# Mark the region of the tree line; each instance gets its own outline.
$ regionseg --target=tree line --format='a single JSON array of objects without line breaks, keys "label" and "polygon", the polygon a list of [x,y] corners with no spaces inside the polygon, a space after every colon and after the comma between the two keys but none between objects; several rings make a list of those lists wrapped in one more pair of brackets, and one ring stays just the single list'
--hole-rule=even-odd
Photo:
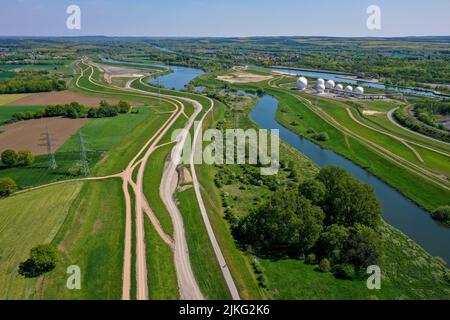
[{"label": "tree line", "polygon": [[67,88],[66,84],[64,80],[39,79],[27,80],[18,80],[14,79],[8,81],[0,82],[0,94],[6,94],[29,93],[44,92],[57,91],[61,91]]},{"label": "tree line", "polygon": [[73,119],[82,118],[97,118],[114,117],[120,114],[125,114],[130,112],[131,106],[128,102],[120,100],[118,104],[114,105],[110,105],[107,101],[101,101],[99,107],[97,108],[92,107],[88,108],[76,102],[73,102],[69,104],[61,105],[48,106],[44,109],[33,112],[32,111],[24,112],[18,112],[12,115],[11,119],[5,123],[12,123],[25,120],[37,119],[49,117],[65,117]]},{"label": "tree line", "polygon": [[432,126],[413,118],[414,117],[409,116],[405,108],[399,108],[394,114],[394,118],[402,125],[412,130],[417,132],[431,137],[445,142],[450,142],[450,133]]},{"label": "tree line", "polygon": [[232,224],[232,231],[235,238],[239,243],[261,255],[270,256],[277,256],[284,255],[297,258],[304,258],[307,263],[315,264],[319,263],[323,271],[333,271],[337,277],[351,279],[371,265],[379,265],[381,254],[381,236],[376,230],[381,221],[381,206],[371,187],[356,180],[347,172],[337,167],[328,167],[321,170],[315,179],[305,181],[296,189],[283,189],[276,191],[269,201],[261,206],[244,218],[238,219]]}]

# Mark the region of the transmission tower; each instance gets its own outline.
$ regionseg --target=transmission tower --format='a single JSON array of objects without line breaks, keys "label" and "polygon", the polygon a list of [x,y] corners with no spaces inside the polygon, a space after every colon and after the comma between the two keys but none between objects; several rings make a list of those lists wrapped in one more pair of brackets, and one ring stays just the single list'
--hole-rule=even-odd
[{"label": "transmission tower", "polygon": [[84,176],[88,176],[90,173],[89,166],[86,154],[85,141],[81,131],[81,129],[79,133],[80,153],[80,159],[82,171]]},{"label": "transmission tower", "polygon": [[48,153],[49,161],[49,168],[53,170],[54,170],[58,167],[56,161],[55,156],[53,150],[53,144],[52,139],[48,126],[46,126],[46,141]]}]

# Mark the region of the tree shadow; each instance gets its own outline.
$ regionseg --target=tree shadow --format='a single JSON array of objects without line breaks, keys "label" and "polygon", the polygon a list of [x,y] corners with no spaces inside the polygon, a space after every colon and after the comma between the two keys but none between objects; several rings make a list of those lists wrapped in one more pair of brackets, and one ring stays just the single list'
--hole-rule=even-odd
[{"label": "tree shadow", "polygon": [[24,262],[20,263],[18,273],[26,278],[35,278],[40,276],[52,270],[54,268],[51,268],[41,269],[36,266],[33,260],[29,259]]}]

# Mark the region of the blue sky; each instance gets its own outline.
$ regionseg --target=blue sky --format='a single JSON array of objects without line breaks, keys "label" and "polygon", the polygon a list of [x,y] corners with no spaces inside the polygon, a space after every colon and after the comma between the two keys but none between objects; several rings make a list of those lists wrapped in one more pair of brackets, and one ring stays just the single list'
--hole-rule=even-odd
[{"label": "blue sky", "polygon": [[[326,0],[316,1],[310,0],[149,0],[1,0],[0,23],[0,35],[58,36],[65,35],[79,36],[84,35],[149,36],[253,36],[276,35],[367,36],[450,35],[450,0],[337,0],[332,1]],[[381,30],[368,30],[366,26],[367,15],[365,10],[371,4],[379,5],[382,15]],[[66,25],[67,14],[65,9],[72,4],[77,4],[81,9],[81,30],[67,30]]]}]

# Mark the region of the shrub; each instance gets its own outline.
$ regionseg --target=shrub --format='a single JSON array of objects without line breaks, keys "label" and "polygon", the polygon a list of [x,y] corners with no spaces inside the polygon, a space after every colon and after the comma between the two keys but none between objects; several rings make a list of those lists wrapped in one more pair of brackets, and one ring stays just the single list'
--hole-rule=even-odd
[{"label": "shrub", "polygon": [[15,181],[10,178],[5,178],[0,180],[0,197],[6,197],[10,195],[16,191],[17,189],[17,185]]},{"label": "shrub", "polygon": [[24,262],[20,264],[19,269],[20,274],[26,277],[36,277],[48,272],[54,269],[56,265],[60,258],[59,253],[57,249],[54,245],[50,244],[40,245],[30,250],[30,258]]},{"label": "shrub", "polygon": [[17,165],[22,166],[28,166],[32,164],[34,162],[35,158],[31,151],[27,150],[21,150],[23,151],[19,151],[17,155]]},{"label": "shrub", "polygon": [[331,271],[331,265],[328,259],[326,258],[324,258],[320,261],[319,266],[319,267],[321,271],[326,273]]},{"label": "shrub", "polygon": [[68,169],[67,174],[69,176],[74,177],[81,176],[83,173],[83,168],[81,163],[79,162],[78,162],[72,166]]},{"label": "shrub", "polygon": [[329,139],[329,137],[327,133],[326,132],[322,132],[320,133],[319,133],[315,135],[314,134],[314,139],[318,141],[325,142],[323,141],[328,141]]},{"label": "shrub", "polygon": [[441,206],[432,213],[432,214],[433,219],[440,221],[445,222],[450,224],[450,206]]},{"label": "shrub", "polygon": [[124,101],[120,100],[122,101],[119,101],[118,105],[117,105],[119,109],[119,113],[120,113],[124,114],[129,112],[131,108],[130,104],[128,102]]},{"label": "shrub", "polygon": [[317,259],[315,254],[313,253],[309,253],[311,254],[307,255],[305,259],[305,263],[311,265],[315,265],[317,263]]},{"label": "shrub", "polygon": [[335,266],[334,266],[332,270],[336,278],[346,280],[352,280],[355,276],[356,275],[354,266],[353,266],[349,264],[340,264]]},{"label": "shrub", "polygon": [[16,165],[17,161],[17,153],[13,150],[8,149],[8,150],[3,151],[1,155],[1,159],[5,166],[6,165],[8,167],[12,167]]}]

